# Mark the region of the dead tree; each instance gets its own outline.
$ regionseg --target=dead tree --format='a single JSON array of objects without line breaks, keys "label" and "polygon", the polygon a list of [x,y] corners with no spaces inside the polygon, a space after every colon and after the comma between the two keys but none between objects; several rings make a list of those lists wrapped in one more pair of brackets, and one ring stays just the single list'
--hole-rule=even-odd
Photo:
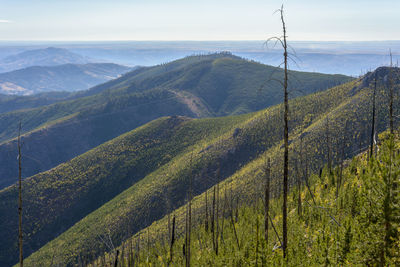
[{"label": "dead tree", "polygon": [[328,170],[329,174],[332,174],[332,169],[331,152],[330,136],[329,121],[329,117],[327,114],[326,121],[326,136],[327,154],[327,158]]},{"label": "dead tree", "polygon": [[288,118],[289,114],[288,93],[288,46],[287,41],[286,26],[284,18],[284,14],[283,5],[276,11],[280,13],[280,17],[282,25],[283,35],[280,37],[272,37],[267,40],[267,42],[274,40],[282,46],[283,52],[284,60],[282,64],[284,65],[284,78],[283,82],[278,80],[278,82],[282,85],[283,89],[284,97],[284,157],[283,180],[283,196],[282,215],[283,241],[282,245],[283,253],[284,258],[287,258],[287,196],[288,192],[289,160],[289,140]]},{"label": "dead tree", "polygon": [[209,218],[208,213],[208,193],[207,195],[208,190],[206,190],[205,195],[205,218],[206,216],[205,221],[205,231],[208,232],[208,216]]},{"label": "dead tree", "polygon": [[283,253],[284,258],[287,258],[287,205],[288,183],[288,173],[289,169],[288,162],[289,146],[288,117],[289,113],[288,94],[288,47],[287,42],[286,27],[284,17],[284,15],[283,4],[279,10],[281,19],[283,32],[283,36],[272,38],[279,41],[284,51],[283,55],[284,57],[284,79],[283,83],[284,99],[284,159],[283,182],[283,205],[282,209],[283,223],[283,241],[282,245]]},{"label": "dead tree", "polygon": [[373,151],[375,140],[375,126],[376,102],[376,98],[377,80],[377,75],[375,71],[374,84],[373,97],[372,102],[373,100],[372,107],[372,116],[371,120],[372,120],[371,134],[370,145],[370,157],[374,156],[373,155]]},{"label": "dead tree", "polygon": [[[191,239],[192,219],[192,210],[191,210],[193,191],[193,172],[190,173],[189,182],[189,189],[187,209],[186,232],[186,240],[185,244],[186,252],[185,254],[186,262],[185,266],[190,267],[191,247]],[[190,167],[192,171],[192,165],[193,155],[191,155],[190,162]]]},{"label": "dead tree", "polygon": [[222,215],[221,218],[222,216],[221,226],[220,237],[223,244],[224,244],[224,226],[225,216],[225,212],[227,205],[227,190],[225,185],[224,190],[224,199],[222,211]]},{"label": "dead tree", "polygon": [[215,211],[216,193],[216,186],[214,186],[213,189],[213,196],[212,207],[211,220],[211,224],[212,240],[213,246],[214,252],[216,248],[215,239]]},{"label": "dead tree", "polygon": [[170,233],[170,256],[169,263],[171,263],[173,259],[173,247],[175,240],[175,229],[176,219],[174,214],[172,222],[172,229]]},{"label": "dead tree", "polygon": [[216,198],[216,231],[215,240],[216,244],[215,249],[216,255],[218,255],[219,247],[219,210],[220,199],[219,195],[219,191],[220,173],[220,169],[218,169],[217,178],[218,178],[218,182],[216,186],[217,187]]},{"label": "dead tree", "polygon": [[268,222],[269,210],[270,190],[270,171],[271,167],[270,158],[268,158],[267,161],[265,171],[265,199],[264,206],[265,204],[264,210],[265,208],[264,221],[264,234],[267,245],[268,243]]},{"label": "dead tree", "polygon": [[300,174],[297,161],[295,161],[295,171],[297,186],[298,195],[297,204],[297,212],[299,217],[300,217],[302,212],[301,197],[301,185]]},{"label": "dead tree", "polygon": [[114,267],[117,267],[118,265],[119,250],[116,250],[116,254],[114,263]]},{"label": "dead tree", "polygon": [[258,266],[258,262],[259,246],[259,219],[257,214],[256,221],[256,248],[255,253],[256,261],[255,265],[256,267]]},{"label": "dead tree", "polygon": [[18,182],[18,186],[19,196],[18,205],[19,225],[19,259],[20,267],[23,267],[23,243],[22,222],[22,175],[21,154],[21,122],[19,123],[18,138],[17,144],[18,148]]},{"label": "dead tree", "polygon": [[389,108],[390,126],[390,132],[392,136],[394,134],[393,111],[393,84],[392,69],[393,65],[392,58],[392,53],[390,49],[390,61],[389,78],[388,82],[389,90]]}]

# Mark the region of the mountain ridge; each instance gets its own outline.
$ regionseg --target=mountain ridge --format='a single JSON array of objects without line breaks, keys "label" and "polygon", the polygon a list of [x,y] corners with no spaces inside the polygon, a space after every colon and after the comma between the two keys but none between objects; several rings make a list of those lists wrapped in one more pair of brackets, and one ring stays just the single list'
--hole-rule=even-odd
[{"label": "mountain ridge", "polygon": [[[250,62],[228,54],[215,54],[213,55],[188,57],[168,64],[154,67],[141,68],[128,73],[119,78],[85,91],[72,94],[66,101],[28,110],[0,114],[0,154],[5,162],[9,162],[9,167],[0,169],[1,185],[6,186],[15,180],[16,166],[13,162],[16,151],[11,139],[16,137],[19,121],[22,121],[24,143],[31,144],[31,149],[22,149],[25,154],[23,176],[25,177],[33,175],[39,171],[44,171],[74,157],[123,133],[159,117],[174,115],[194,117],[222,116],[232,114],[241,114],[259,110],[280,102],[279,96],[280,84],[268,83],[260,92],[260,88],[272,73],[282,74],[282,70],[272,67]],[[325,89],[329,85],[351,80],[352,77],[294,72],[299,78],[298,84],[302,91],[308,93]],[[52,146],[67,151],[61,156],[55,156],[50,159],[39,156],[47,151],[53,151]],[[66,137],[64,132],[81,132],[81,142],[72,137]],[[64,136],[66,140],[60,140],[58,136]],[[34,138],[44,139],[38,143]],[[218,82],[222,75],[224,82]],[[37,162],[41,162],[39,170]]]},{"label": "mountain ridge", "polygon": [[[196,199],[203,199],[205,190],[221,181],[221,188],[227,188],[237,196],[249,197],[254,193],[260,193],[259,181],[265,178],[262,171],[266,156],[274,159],[272,167],[272,186],[278,184],[282,162],[282,127],[276,128],[277,123],[282,121],[282,104],[249,115],[239,124],[233,125],[230,130],[207,142],[202,142],[141,180],[87,216],[65,232],[32,255],[28,260],[32,263],[41,263],[48,262],[54,254],[64,264],[73,264],[82,258],[86,263],[94,259],[90,256],[108,248],[96,238],[96,235],[108,235],[116,245],[129,237],[129,229],[136,231],[147,226],[154,218],[161,219],[169,209],[165,206],[170,202],[172,209],[181,206],[175,213],[182,219],[186,193],[189,187],[188,178],[193,175]],[[306,160],[310,163],[309,170],[316,173],[327,162],[326,123],[328,117],[330,124],[330,135],[332,140],[347,140],[344,149],[345,157],[352,156],[354,152],[368,144],[371,86],[362,87],[362,79],[308,96],[294,99],[290,102],[291,110],[290,121],[291,129],[290,142],[291,166],[294,166],[294,156],[303,146]],[[377,132],[385,131],[388,121],[388,108],[383,106],[377,113]],[[340,147],[335,144],[330,147],[333,163],[340,161]],[[195,204],[192,211],[199,215],[204,207]],[[378,98],[378,103],[386,103],[387,92]],[[67,247],[76,253],[68,255],[64,252]],[[398,112],[400,106],[396,105],[394,110]]]},{"label": "mountain ridge", "polygon": [[0,60],[0,72],[7,72],[28,67],[33,66],[52,66],[64,64],[68,63],[79,64],[84,64],[92,62],[90,59],[75,53],[63,48],[48,47],[43,49],[37,49],[24,51],[17,54],[8,56]]},{"label": "mountain ridge", "polygon": [[83,90],[116,78],[130,70],[128,67],[110,63],[97,63],[75,64],[68,63],[54,66],[33,66],[5,73],[0,73],[0,93],[6,94],[25,95],[29,95],[53,91],[65,91],[69,92]]}]

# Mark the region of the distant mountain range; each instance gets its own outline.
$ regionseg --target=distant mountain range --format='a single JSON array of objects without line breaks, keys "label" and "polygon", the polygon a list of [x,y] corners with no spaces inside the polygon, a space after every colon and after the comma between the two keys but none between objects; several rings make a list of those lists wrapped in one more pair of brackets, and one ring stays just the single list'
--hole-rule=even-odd
[{"label": "distant mountain range", "polygon": [[93,60],[70,51],[62,48],[49,47],[44,49],[29,50],[13,55],[8,56],[0,60],[0,72],[9,72],[14,70],[21,69],[33,66],[53,66],[65,64],[84,64],[88,63],[93,62]]},{"label": "distant mountain range", "polygon": [[54,91],[74,91],[87,89],[96,85],[118,77],[122,74],[128,72],[132,68],[110,63],[89,63],[87,64],[66,64],[54,66],[33,66],[22,69],[4,73],[0,73],[0,93],[4,94],[23,95],[29,95],[39,93]]},{"label": "distant mountain range", "polygon": [[[190,55],[212,53],[224,51],[229,51],[238,56],[277,67],[282,61],[282,51],[271,45],[266,47],[263,40],[257,41],[148,41],[108,42],[44,43],[29,44],[16,42],[12,43],[0,42],[0,59],[28,50],[35,51],[44,50],[49,46],[55,46],[66,49],[71,52],[80,55],[91,62],[107,62],[130,66],[150,66],[175,60]],[[290,69],[295,70],[334,74],[338,73],[348,75],[357,76],[377,67],[390,64],[389,49],[392,51],[394,65],[400,60],[400,41],[339,42],[294,41],[289,43],[297,55],[292,58],[297,62],[290,62]],[[78,63],[76,62],[63,62],[67,63]],[[1,71],[12,71],[10,69]]]}]

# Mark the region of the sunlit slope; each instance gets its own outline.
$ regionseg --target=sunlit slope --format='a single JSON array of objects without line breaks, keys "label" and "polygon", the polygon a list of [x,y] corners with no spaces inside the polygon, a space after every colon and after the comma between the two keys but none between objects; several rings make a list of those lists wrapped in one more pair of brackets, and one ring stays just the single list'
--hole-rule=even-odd
[{"label": "sunlit slope", "polygon": [[[207,138],[211,138],[230,129],[237,123],[242,121],[247,115],[225,119],[194,120],[186,117],[166,117],[154,121],[125,134],[50,170],[26,179],[23,184],[24,222],[24,248],[25,256],[29,254],[69,228],[83,217],[117,195],[124,190],[175,157],[182,154],[190,146]],[[1,258],[0,265],[9,265],[18,259],[15,238],[18,232],[16,227],[17,221],[16,205],[17,201],[17,189],[15,185],[0,191],[0,216]]]},{"label": "sunlit slope", "polygon": [[[76,224],[67,231],[35,253],[31,257],[32,262],[45,262],[50,259],[51,251],[61,251],[57,254],[61,262],[72,264],[77,261],[78,254],[88,259],[108,248],[99,240],[97,235],[110,235],[114,244],[119,244],[131,234],[137,231],[166,214],[170,210],[183,204],[185,199],[188,186],[189,177],[193,177],[194,181],[195,193],[200,194],[218,182],[227,179],[224,183],[232,183],[232,189],[235,193],[245,195],[254,193],[258,185],[254,182],[259,179],[260,169],[265,159],[262,155],[265,151],[277,160],[275,164],[279,163],[282,132],[279,126],[282,122],[281,106],[279,105],[251,115],[233,129],[226,133],[205,142],[198,143],[159,168]],[[332,112],[350,99],[368,89],[359,86],[362,82],[354,82],[316,94],[291,101],[291,133],[294,137],[303,132],[303,128],[318,127],[325,114]],[[319,131],[315,130],[308,137],[321,138]],[[310,157],[315,155],[315,160],[325,161],[311,150]],[[294,138],[291,145],[298,144],[298,139]],[[65,253],[66,248],[70,249],[74,253]],[[280,176],[274,166],[275,177]],[[220,176],[216,174],[219,168]],[[337,119],[332,117],[332,122]],[[310,139],[304,142],[311,142]]]},{"label": "sunlit slope", "polygon": [[[281,86],[274,80],[282,75],[281,69],[245,60],[226,53],[202,56],[193,56],[158,66],[137,69],[117,79],[83,92],[68,97],[69,100],[28,110],[18,110],[0,115],[0,155],[4,162],[7,162],[7,168],[0,168],[0,188],[10,185],[16,180],[17,166],[15,161],[16,151],[15,141],[9,139],[17,137],[19,121],[22,123],[23,139],[26,145],[22,148],[23,158],[23,176],[28,177],[42,171],[47,170],[115,137],[157,118],[164,116],[177,115],[193,117],[211,117],[246,113],[259,110],[281,102]],[[292,96],[312,93],[352,79],[342,75],[329,75],[314,73],[290,72],[293,82],[291,86],[296,89],[291,92]]]},{"label": "sunlit slope", "polygon": [[[400,243],[400,221],[396,216],[399,211],[400,195],[398,190],[400,154],[395,153],[391,158],[389,154],[400,147],[399,137],[397,133],[393,143],[386,135],[386,140],[380,144],[376,157],[371,160],[367,153],[363,153],[334,167],[331,174],[326,167],[320,174],[301,176],[300,188],[295,184],[290,187],[288,202],[288,259],[286,263],[279,247],[282,234],[282,199],[275,193],[281,190],[281,186],[273,184],[269,213],[272,219],[268,222],[269,226],[268,242],[266,240],[264,230],[265,209],[263,203],[263,196],[260,188],[264,188],[266,182],[261,178],[256,182],[259,187],[256,194],[247,194],[243,197],[232,190],[235,185],[222,183],[217,191],[215,214],[220,214],[212,218],[213,189],[208,191],[208,219],[205,215],[206,194],[195,198],[192,216],[193,227],[191,231],[191,264],[195,266],[232,266],[243,265],[247,266],[262,265],[314,266],[329,265],[342,266],[380,265],[384,261],[383,265],[397,266],[400,262],[398,250]],[[163,265],[181,266],[185,264],[185,257],[182,252],[185,245],[184,220],[187,209],[185,207],[174,211],[169,218],[166,217],[148,227],[119,247],[93,261],[89,267],[115,263],[116,258],[121,266],[130,266],[134,261],[136,266]],[[170,250],[172,219],[175,215],[177,219],[172,255]],[[394,215],[388,218],[389,241],[385,241],[385,219],[384,214],[389,211]],[[388,195],[388,186],[392,193],[389,201],[382,196]],[[388,182],[390,165],[392,168],[392,182]],[[213,221],[216,226],[213,231],[211,226]],[[301,201],[300,210],[298,203],[299,196]],[[218,253],[214,250],[218,242]],[[117,259],[116,250],[120,252]]]}]

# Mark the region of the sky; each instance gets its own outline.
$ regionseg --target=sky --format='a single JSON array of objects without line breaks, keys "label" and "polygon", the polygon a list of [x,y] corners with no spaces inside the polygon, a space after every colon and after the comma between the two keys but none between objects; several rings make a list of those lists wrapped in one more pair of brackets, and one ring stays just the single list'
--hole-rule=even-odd
[{"label": "sky", "polygon": [[18,41],[45,40],[53,41],[148,40],[264,40],[270,36],[280,35],[280,16],[273,12],[284,4],[289,40],[338,41],[400,40],[400,17],[398,13],[400,9],[400,0],[257,0],[96,0],[0,0],[0,40]]}]

